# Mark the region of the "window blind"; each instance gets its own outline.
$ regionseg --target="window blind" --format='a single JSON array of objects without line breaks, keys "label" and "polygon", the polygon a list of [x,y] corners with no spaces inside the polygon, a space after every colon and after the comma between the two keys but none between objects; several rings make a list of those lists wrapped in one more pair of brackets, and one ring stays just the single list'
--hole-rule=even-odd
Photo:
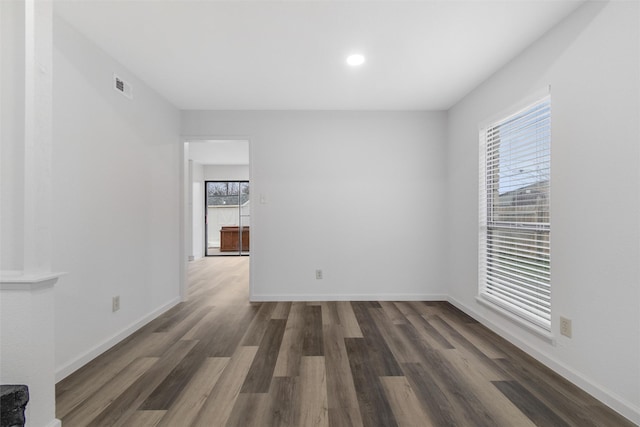
[{"label": "window blind", "polygon": [[549,96],[505,118],[491,124],[480,131],[480,205],[479,292],[481,297],[489,302],[509,311],[546,330],[551,331],[550,230],[549,199],[550,195],[550,121],[551,115],[550,100]]}]

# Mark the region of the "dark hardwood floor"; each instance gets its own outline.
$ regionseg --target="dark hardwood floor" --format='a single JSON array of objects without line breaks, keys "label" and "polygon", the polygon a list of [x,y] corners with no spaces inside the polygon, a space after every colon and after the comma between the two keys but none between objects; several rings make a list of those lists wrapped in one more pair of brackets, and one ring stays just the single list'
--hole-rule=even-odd
[{"label": "dark hardwood floor", "polygon": [[87,426],[210,426],[370,426],[381,427],[404,426],[508,426],[630,426],[634,425],[496,335],[446,302],[285,302],[252,304],[248,302],[248,258],[242,257],[207,258],[189,264],[189,301],[177,306],[56,385],[57,413],[64,427]]}]

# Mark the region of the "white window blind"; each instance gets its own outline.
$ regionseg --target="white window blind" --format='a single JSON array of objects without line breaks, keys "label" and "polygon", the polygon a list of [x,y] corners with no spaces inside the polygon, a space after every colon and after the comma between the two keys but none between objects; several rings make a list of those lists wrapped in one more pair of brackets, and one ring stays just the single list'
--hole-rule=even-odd
[{"label": "white window blind", "polygon": [[513,313],[546,330],[551,331],[550,232],[549,200],[550,196],[550,98],[547,97],[501,120],[492,123],[480,131],[480,206],[479,291],[481,298]]}]

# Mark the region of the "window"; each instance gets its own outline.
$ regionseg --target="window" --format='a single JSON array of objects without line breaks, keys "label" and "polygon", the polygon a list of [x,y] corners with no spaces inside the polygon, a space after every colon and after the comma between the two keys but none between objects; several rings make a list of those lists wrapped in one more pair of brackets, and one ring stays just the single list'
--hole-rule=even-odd
[{"label": "window", "polygon": [[549,199],[550,195],[550,98],[547,97],[505,118],[491,123],[480,131],[480,190],[479,291],[481,299],[498,306],[546,330],[551,331],[550,230]]},{"label": "window", "polygon": [[244,205],[249,199],[249,186],[247,182],[225,181],[207,181],[207,205],[212,206],[231,205],[235,206],[240,205]]}]

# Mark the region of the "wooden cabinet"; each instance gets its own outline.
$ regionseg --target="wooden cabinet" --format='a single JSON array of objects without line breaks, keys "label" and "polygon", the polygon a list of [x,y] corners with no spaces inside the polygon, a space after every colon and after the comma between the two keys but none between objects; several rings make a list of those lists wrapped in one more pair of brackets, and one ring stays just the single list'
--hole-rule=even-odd
[{"label": "wooden cabinet", "polygon": [[220,232],[220,240],[221,244],[220,248],[220,252],[241,251],[249,251],[249,227],[242,227],[242,249],[239,248],[239,235],[240,231],[238,226],[222,226]]}]

